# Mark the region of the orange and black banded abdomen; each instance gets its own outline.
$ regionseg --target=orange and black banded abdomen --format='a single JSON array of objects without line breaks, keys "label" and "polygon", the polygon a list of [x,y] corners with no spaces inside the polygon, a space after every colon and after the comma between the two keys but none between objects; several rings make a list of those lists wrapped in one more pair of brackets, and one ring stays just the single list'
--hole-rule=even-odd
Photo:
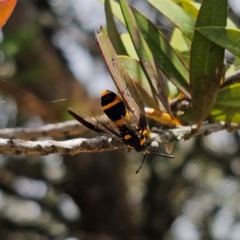
[{"label": "orange and black banded abdomen", "polygon": [[101,102],[102,108],[104,112],[109,118],[111,120],[120,128],[121,127],[124,125],[123,119],[121,118],[129,116],[128,115],[126,108],[121,98],[113,92],[109,91],[110,90],[106,90],[102,92]]}]

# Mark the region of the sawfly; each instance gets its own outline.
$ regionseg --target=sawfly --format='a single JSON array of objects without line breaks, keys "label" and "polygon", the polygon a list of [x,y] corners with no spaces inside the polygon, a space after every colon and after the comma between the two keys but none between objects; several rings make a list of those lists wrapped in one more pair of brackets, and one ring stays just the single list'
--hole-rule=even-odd
[{"label": "sawfly", "polygon": [[129,97],[128,106],[134,105],[134,115],[127,107],[127,106],[119,96],[113,92],[109,90],[102,91],[101,101],[102,109],[110,121],[108,122],[103,120],[101,116],[93,115],[95,121],[85,120],[81,115],[69,108],[68,110],[69,114],[82,124],[88,128],[96,132],[106,134],[110,136],[118,139],[127,145],[128,149],[134,149],[138,152],[143,152],[144,156],[140,166],[136,172],[137,173],[139,172],[144,162],[146,154],[150,153],[170,158],[173,158],[174,156],[168,154],[148,152],[147,148],[151,146],[151,143],[155,140],[151,138],[151,132],[149,129],[146,116],[137,106],[131,97]]}]

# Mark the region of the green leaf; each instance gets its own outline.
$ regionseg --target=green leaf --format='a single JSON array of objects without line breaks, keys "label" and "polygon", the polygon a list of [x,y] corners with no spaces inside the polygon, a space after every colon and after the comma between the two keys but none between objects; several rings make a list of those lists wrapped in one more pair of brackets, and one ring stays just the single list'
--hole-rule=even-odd
[{"label": "green leaf", "polygon": [[[220,81],[223,76],[224,70],[224,48],[217,45],[206,38],[197,31],[195,31],[193,39],[190,57],[190,82],[192,99],[192,103],[194,114],[193,118],[195,122],[199,124],[208,116],[212,109],[215,103],[219,89],[220,85]],[[226,26],[227,17],[228,1],[226,0],[206,0],[202,2],[202,3],[196,23],[196,28],[210,26]]]},{"label": "green leaf", "polygon": [[234,107],[224,106],[216,104],[215,105],[212,111],[211,112],[212,117],[217,121],[224,121],[228,123],[236,123],[240,124],[240,107]]},{"label": "green leaf", "polygon": [[[177,52],[180,56],[182,60],[183,58],[184,64],[186,64],[189,69],[190,52],[191,44],[191,43],[189,39],[184,35],[182,33],[178,28],[174,28],[173,33],[171,37],[170,44],[176,52]],[[187,82],[189,82],[189,70],[187,71],[188,77]],[[187,89],[190,89],[190,87],[189,85]],[[176,80],[177,82],[177,77]]]},{"label": "green leaf", "polygon": [[225,27],[217,27],[212,26],[208,27],[200,27],[196,29],[199,32],[207,38],[209,39],[220,46],[226,49],[232,53],[236,56],[240,57],[240,30],[236,29],[229,28]]},{"label": "green leaf", "polygon": [[157,63],[165,75],[172,81],[174,85],[188,97],[190,97],[189,92],[189,86],[188,82],[189,76],[188,68],[183,61],[171,46],[160,31],[156,27],[154,24],[138,11],[136,9],[132,8],[133,13],[135,17],[139,28],[141,32]]},{"label": "green leaf", "polygon": [[152,94],[151,96],[150,91],[148,81],[145,74],[142,69],[141,65],[139,61],[133,58],[125,56],[119,56],[119,58],[121,61],[121,62],[131,78],[135,83],[143,101],[145,105],[145,106],[163,111],[164,111],[164,109],[160,101],[156,105],[156,103],[153,99]]},{"label": "green leaf", "polygon": [[121,34],[121,38],[127,52],[126,56],[127,55],[138,60],[138,56],[136,52],[130,36],[128,33],[123,33],[125,34]]},{"label": "green leaf", "polygon": [[233,107],[240,107],[240,83],[237,83],[221,89],[218,94],[217,101],[216,99],[216,104],[224,106]]},{"label": "green leaf", "polygon": [[[141,33],[138,27],[137,23],[131,10],[128,4],[125,0],[119,0],[120,4],[125,20],[127,27],[129,33],[138,56],[143,69],[148,79],[149,85],[150,85],[153,96],[155,98],[155,102],[158,102],[156,97],[157,95],[157,83],[158,75],[154,59],[152,54]],[[160,99],[163,104],[164,100]],[[167,109],[169,108],[165,106],[163,106]]]},{"label": "green leaf", "polygon": [[182,33],[178,28],[174,28],[170,43],[173,48],[179,52],[185,52],[190,51],[190,41],[187,42],[186,39]]},{"label": "green leaf", "polygon": [[232,73],[233,73],[237,70],[235,69],[239,69],[240,67],[240,58],[236,56],[233,63],[231,67],[233,67],[233,69]]},{"label": "green leaf", "polygon": [[[124,101],[124,102],[129,110],[134,114],[138,112],[140,115],[140,111],[144,113],[144,106],[136,86],[127,72],[123,66],[117,55],[109,38],[104,28],[102,26],[100,34],[96,34],[96,39],[99,45],[99,48],[102,54],[104,60],[106,64],[119,93]],[[131,94],[131,99],[129,96],[129,91]]]},{"label": "green leaf", "polygon": [[200,3],[197,3],[193,1],[185,0],[174,0],[174,2],[181,3],[181,4],[183,8],[187,13],[195,18],[197,18],[198,11],[200,7]]},{"label": "green leaf", "polygon": [[[131,7],[133,13],[137,22],[137,25],[141,32],[147,44],[151,49],[151,51],[157,63],[166,76],[187,96],[190,97],[189,92],[189,86],[187,82],[189,81],[189,75],[187,67],[183,61],[165,39],[163,35],[156,27],[151,21],[144,16],[137,10],[133,7]],[[120,12],[120,8],[119,4],[112,0],[111,0],[111,4],[113,11],[114,15],[119,19],[124,26],[126,26],[122,13]],[[132,45],[127,37],[124,33],[123,37],[126,38],[123,41],[129,55],[137,59],[129,46],[133,46]]]},{"label": "green leaf", "polygon": [[113,15],[112,11],[111,2],[110,0],[105,0],[105,9],[107,28],[108,34],[110,39],[113,44],[114,48],[117,53],[117,54],[122,55],[126,55],[126,51],[124,46],[122,42],[116,26]]},{"label": "green leaf", "polygon": [[165,16],[178,28],[191,40],[193,36],[193,31],[194,27],[195,19],[184,11],[181,7],[174,3],[168,0],[160,0],[162,1],[156,0],[149,0],[147,1],[151,4],[159,11]]},{"label": "green leaf", "polygon": [[148,82],[148,81],[144,72],[143,71],[139,61],[133,58],[125,56],[119,56],[119,58],[124,67],[132,78],[133,79],[138,82],[142,84],[140,85],[144,85],[149,87]]}]

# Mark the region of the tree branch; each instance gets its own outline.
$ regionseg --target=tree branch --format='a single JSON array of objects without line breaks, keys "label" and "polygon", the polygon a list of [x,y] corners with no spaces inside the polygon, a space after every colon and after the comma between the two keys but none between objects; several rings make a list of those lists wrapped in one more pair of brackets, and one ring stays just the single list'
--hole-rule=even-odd
[{"label": "tree branch", "polygon": [[74,155],[81,152],[98,152],[117,149],[124,146],[123,143],[105,136],[100,136],[102,137],[98,137],[91,139],[85,139],[81,138],[77,139],[62,141],[47,140],[41,141],[25,141],[16,139],[0,139],[0,154],[28,155],[47,155],[56,153],[61,154],[67,154]]},{"label": "tree branch", "polygon": [[[81,152],[94,152],[109,151],[120,148],[124,148],[124,144],[116,139],[105,136],[102,136],[90,139],[86,139],[82,138],[70,140],[62,141],[47,140],[41,141],[27,141],[15,139],[0,139],[0,154],[27,155],[47,155],[56,153],[61,154],[69,154],[74,155]],[[231,125],[216,123],[212,124],[208,123],[202,125],[198,131],[195,125],[191,126],[182,126],[178,128],[172,129],[164,130],[153,129],[152,137],[160,144],[168,143],[174,141],[178,141],[182,139],[188,139],[196,135],[205,134],[205,135],[225,129],[230,130],[235,130],[240,128],[240,126],[232,124]]]},{"label": "tree branch", "polygon": [[82,126],[78,121],[72,120],[73,121],[62,122],[64,123],[50,124],[46,125],[32,128],[10,128],[0,129],[0,138],[11,139],[33,140],[41,138],[51,137],[52,138],[57,139],[78,135],[86,131],[86,127]]}]

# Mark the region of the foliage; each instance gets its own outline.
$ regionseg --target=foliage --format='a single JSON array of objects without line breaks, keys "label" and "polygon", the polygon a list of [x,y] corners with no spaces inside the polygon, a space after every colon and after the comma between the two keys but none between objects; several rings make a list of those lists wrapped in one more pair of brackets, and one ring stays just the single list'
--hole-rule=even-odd
[{"label": "foliage", "polygon": [[[177,90],[171,87],[167,90],[171,98],[177,98],[181,92],[184,96],[179,101],[188,101],[190,107],[173,112],[174,116],[183,124],[188,125],[194,123],[200,125],[202,121],[209,119],[217,121],[225,121],[229,123],[239,123],[239,97],[232,94],[232,89],[239,93],[239,84],[235,81],[231,87],[225,87],[224,83],[228,81],[226,74],[226,67],[224,63],[224,50],[227,49],[237,57],[239,53],[237,40],[238,38],[239,30],[226,27],[227,23],[228,0],[221,1],[213,0],[203,1],[200,6],[192,1],[178,1],[178,4],[168,0],[159,1],[149,0],[154,8],[170,20],[173,24],[173,28],[178,31],[178,39],[181,38],[189,50],[181,49],[176,41],[168,41],[162,32],[148,19],[132,6],[128,5],[124,0],[118,2],[111,0],[105,0],[105,7],[107,19],[107,29],[111,40],[114,41],[114,45],[118,54],[123,54],[123,49],[116,46],[125,46],[128,53],[128,45],[133,45],[135,50],[134,54],[129,52],[128,62],[138,61],[138,66],[134,69],[125,68],[136,80],[136,76],[139,72],[138,81],[143,84],[145,89],[150,87],[152,98],[156,99],[156,95],[165,107],[165,111],[170,112],[163,98],[161,98],[157,87],[160,83],[159,77],[157,73],[159,67],[167,80],[174,84]],[[116,31],[116,26],[112,15],[116,16],[125,27],[128,33],[123,36],[130,35],[131,42]],[[221,104],[224,94],[225,106]],[[187,56],[188,62],[181,56]],[[233,25],[229,19],[229,24]],[[180,116],[176,113],[181,112]],[[138,68],[142,69],[141,73]],[[146,86],[146,78],[148,82]],[[164,121],[159,119],[160,122]]]}]

